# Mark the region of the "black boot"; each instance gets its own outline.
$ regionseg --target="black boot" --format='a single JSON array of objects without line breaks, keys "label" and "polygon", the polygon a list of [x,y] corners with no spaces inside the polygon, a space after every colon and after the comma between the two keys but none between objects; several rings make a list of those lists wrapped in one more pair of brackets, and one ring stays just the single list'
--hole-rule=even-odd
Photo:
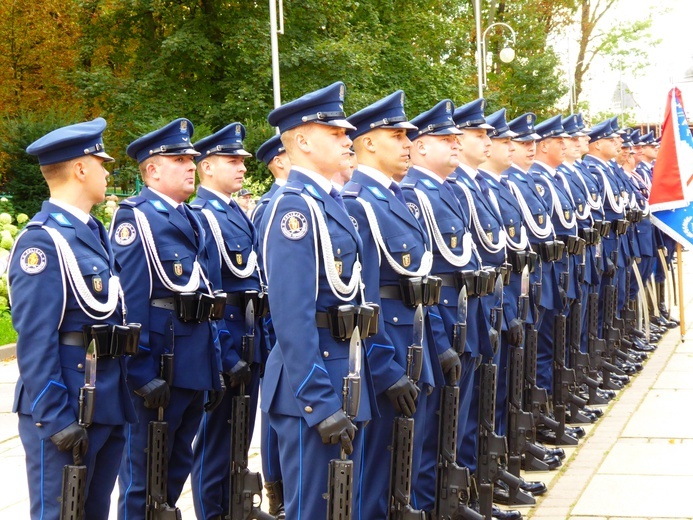
[{"label": "black boot", "polygon": [[269,513],[277,518],[278,520],[285,519],[283,492],[283,482],[282,480],[274,482],[265,482],[264,486],[268,500],[268,505]]}]

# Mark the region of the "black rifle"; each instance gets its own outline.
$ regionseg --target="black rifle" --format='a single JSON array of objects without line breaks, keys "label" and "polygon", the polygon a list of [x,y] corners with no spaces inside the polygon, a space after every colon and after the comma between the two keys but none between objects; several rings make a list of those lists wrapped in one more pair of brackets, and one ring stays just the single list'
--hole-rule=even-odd
[{"label": "black rifle", "polygon": [[553,410],[554,417],[558,427],[554,430],[556,434],[556,440],[557,444],[562,444],[573,445],[577,444],[577,439],[566,432],[566,407],[571,395],[570,389],[575,380],[574,372],[566,367],[565,362],[566,338],[566,317],[559,313],[554,317],[553,344],[554,348],[553,355],[553,392],[552,396]]},{"label": "black rifle", "polygon": [[[263,487],[260,473],[251,471],[248,467],[249,461],[248,453],[250,445],[250,396],[246,394],[245,382],[241,381],[238,394],[232,397],[230,468],[229,490],[230,496],[229,513],[226,520],[273,520],[275,517],[261,510],[262,492]],[[246,332],[242,338],[242,358],[249,366],[254,362],[255,337],[254,335],[255,319],[253,300],[249,300],[246,305],[245,316],[245,326]]]},{"label": "black rifle", "polygon": [[[86,486],[87,478],[87,467],[82,462],[81,445],[73,448],[73,465],[64,465],[62,479],[60,520],[83,520],[85,516]],[[96,353],[95,341],[92,339],[88,346],[85,361],[85,384],[80,388],[79,397],[78,422],[81,427],[85,429],[92,425],[95,402]]]},{"label": "black rifle", "polygon": [[472,479],[468,468],[458,466],[456,462],[457,454],[457,436],[459,413],[459,385],[444,385],[441,391],[441,400],[439,414],[438,461],[436,477],[436,495],[433,516],[433,520],[448,520],[452,519],[483,520],[483,516],[472,509],[467,505],[471,496],[472,488]]},{"label": "black rifle", "polygon": [[[415,419],[402,415],[394,419],[393,430],[390,476],[390,501],[388,518],[392,520],[425,520],[426,516],[425,512],[413,508],[410,501],[413,458]],[[419,303],[414,318],[414,325],[413,344],[409,346],[407,357],[407,375],[415,385],[420,378],[423,362],[423,336],[424,332],[423,315],[423,307]]]},{"label": "black rifle", "polygon": [[[341,446],[339,459],[333,459],[329,462],[327,494],[324,496],[327,500],[327,520],[351,520],[352,516],[353,474],[353,461],[347,458],[345,450]],[[358,325],[355,327],[351,336],[349,355],[349,374],[343,378],[343,409],[348,418],[352,420],[358,415],[361,391],[361,351],[362,347]]]},{"label": "black rifle", "polygon": [[[146,520],[182,520],[181,510],[176,507],[169,505],[167,501],[168,460],[167,453],[168,431],[168,424],[164,419],[164,407],[158,407],[158,421],[149,421],[148,430],[147,462],[146,501],[146,511],[145,516]],[[167,384],[171,385],[173,380],[174,355],[173,351],[174,341],[174,330],[172,320],[169,327],[171,351],[160,355],[160,376]]]},{"label": "black rifle", "polygon": [[603,384],[606,388],[614,390],[622,388],[620,383],[613,380],[611,373],[620,376],[625,376],[624,372],[613,364],[621,347],[621,334],[619,329],[615,326],[616,322],[615,311],[617,303],[617,289],[613,283],[605,286],[604,291],[603,314],[603,320],[602,327],[606,348],[605,356],[609,365],[602,363]]},{"label": "black rifle", "polygon": [[568,376],[573,379],[567,403],[570,415],[571,423],[591,423],[590,419],[581,412],[587,403],[587,400],[581,398],[577,395],[579,388],[589,376],[589,356],[581,351],[582,311],[582,304],[578,299],[571,304],[569,316],[569,333],[568,337],[570,368],[573,374]]},{"label": "black rifle", "polygon": [[605,358],[606,354],[606,347],[604,339],[599,337],[598,315],[599,295],[597,292],[590,292],[588,296],[587,325],[588,336],[587,349],[589,371],[587,376],[583,381],[587,386],[589,394],[588,399],[588,404],[605,404],[609,402],[609,398],[604,394],[600,394],[597,389],[600,387],[602,376],[602,371],[607,372],[610,367],[609,361]]}]

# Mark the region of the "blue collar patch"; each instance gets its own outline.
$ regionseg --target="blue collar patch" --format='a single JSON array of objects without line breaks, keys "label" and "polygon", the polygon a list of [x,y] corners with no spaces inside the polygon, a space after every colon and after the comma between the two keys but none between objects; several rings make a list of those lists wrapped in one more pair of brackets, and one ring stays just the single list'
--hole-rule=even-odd
[{"label": "blue collar patch", "polygon": [[168,213],[167,209],[161,201],[157,200],[151,200],[149,201],[156,210],[163,213]]},{"label": "blue collar patch", "polygon": [[427,188],[430,190],[436,189],[436,187],[434,183],[429,179],[421,179],[421,183]]},{"label": "blue collar patch", "polygon": [[315,198],[319,200],[322,200],[322,198],[315,187],[311,184],[305,184],[305,189]]},{"label": "blue collar patch", "polygon": [[387,198],[378,187],[373,186],[369,186],[368,188],[373,194],[376,198],[382,200],[386,200]]},{"label": "blue collar patch", "polygon": [[220,202],[218,200],[214,199],[213,199],[209,201],[209,202],[212,207],[218,211],[224,211],[224,209]]},{"label": "blue collar patch", "polygon": [[67,227],[73,227],[71,223],[63,213],[51,213],[50,215],[60,226]]}]

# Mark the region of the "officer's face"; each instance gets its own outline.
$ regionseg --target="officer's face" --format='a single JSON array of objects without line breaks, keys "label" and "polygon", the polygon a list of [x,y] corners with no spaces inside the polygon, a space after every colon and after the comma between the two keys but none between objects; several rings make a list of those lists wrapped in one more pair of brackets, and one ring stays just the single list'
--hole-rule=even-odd
[{"label": "officer's face", "polygon": [[513,161],[513,156],[516,148],[514,142],[509,138],[497,138],[491,139],[491,145],[489,149],[489,157],[487,162],[493,172],[500,173],[509,167],[510,167]]},{"label": "officer's face", "polygon": [[536,141],[532,140],[530,141],[520,141],[516,142],[516,149],[513,155],[513,162],[523,169],[527,171],[534,161],[536,152]]},{"label": "officer's face", "polygon": [[589,136],[584,135],[586,136],[581,136],[577,139],[579,139],[580,147],[580,156],[581,156],[589,152]]},{"label": "officer's face", "polygon": [[425,149],[425,160],[426,164],[422,165],[444,178],[451,174],[460,162],[458,154],[459,147],[456,135],[426,135],[421,137],[423,145]]},{"label": "officer's face", "polygon": [[481,164],[487,159],[489,151],[491,145],[491,141],[485,129],[473,128],[468,129],[464,129],[460,141],[460,147],[463,162],[473,168],[477,168]]},{"label": "officer's face", "polygon": [[86,176],[86,186],[85,190],[91,204],[97,204],[104,201],[107,187],[107,179],[110,173],[103,167],[104,161],[102,158],[91,155],[84,157],[81,161],[83,165],[83,170]]},{"label": "officer's face", "polygon": [[642,147],[643,159],[649,162],[653,161],[657,156],[657,149],[655,146],[651,145],[645,145]]},{"label": "officer's face", "polygon": [[561,164],[565,160],[567,148],[563,137],[552,137],[543,140],[540,144],[542,151],[545,155],[545,158],[549,166],[555,167]]},{"label": "officer's face", "polygon": [[346,129],[340,127],[317,124],[305,125],[304,135],[305,141],[301,148],[309,153],[311,165],[316,171],[330,179],[336,174],[350,169],[351,154],[350,149],[352,143],[351,139],[347,136]]},{"label": "officer's face", "polygon": [[580,158],[582,145],[581,144],[581,137],[572,137],[566,140],[566,160],[573,161]]},{"label": "officer's face", "polygon": [[212,178],[213,188],[227,195],[238,192],[241,188],[244,180],[244,175],[247,170],[244,163],[246,157],[240,156],[230,156],[216,155],[210,157],[212,168]]},{"label": "officer's face", "polygon": [[194,192],[195,186],[195,176],[196,166],[191,155],[179,155],[177,156],[160,156],[158,161],[154,163],[156,170],[151,177],[150,185],[155,189],[168,196],[178,203],[183,202]]},{"label": "officer's face", "polygon": [[642,161],[643,155],[643,153],[642,146],[638,146],[633,149],[634,153],[634,157],[635,164],[637,164]]},{"label": "officer's face", "polygon": [[412,143],[406,134],[406,129],[376,129],[368,134],[374,147],[379,170],[391,177],[395,176],[406,170],[408,164]]}]

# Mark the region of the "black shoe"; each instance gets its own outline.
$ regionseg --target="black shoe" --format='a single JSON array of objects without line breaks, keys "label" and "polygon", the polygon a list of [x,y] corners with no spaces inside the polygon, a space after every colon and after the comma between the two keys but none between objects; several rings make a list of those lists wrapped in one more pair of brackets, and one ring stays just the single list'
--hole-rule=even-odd
[{"label": "black shoe", "polygon": [[604,413],[602,409],[589,407],[588,408],[587,406],[583,408],[583,411],[591,414],[598,418],[602,417]]},{"label": "black shoe", "polygon": [[585,436],[585,432],[584,428],[577,426],[579,427],[574,427],[566,426],[565,431],[566,429],[566,432],[573,436],[578,438],[579,439],[584,437]]},{"label": "black shoe", "polygon": [[519,487],[525,492],[530,493],[534,496],[539,496],[544,494],[547,490],[547,486],[543,482],[539,481],[527,481],[523,479]]},{"label": "black shoe", "polygon": [[597,420],[597,416],[588,412],[587,413],[584,409],[579,410],[578,414],[575,418],[569,413],[566,414],[566,423],[571,424],[583,424],[588,422],[591,423],[595,423]]},{"label": "black shoe", "polygon": [[547,456],[553,456],[558,458],[561,460],[565,459],[566,456],[563,448],[555,447],[553,448],[546,448],[547,450]]},{"label": "black shoe", "polygon": [[283,481],[280,480],[275,482],[265,482],[264,486],[266,491],[266,495],[268,499],[269,507],[269,513],[274,516],[277,520],[281,520],[285,519],[285,515],[283,491]]},{"label": "black shoe", "polygon": [[523,516],[519,511],[515,510],[503,510],[494,505],[493,504],[492,517],[499,520],[522,520]]}]

